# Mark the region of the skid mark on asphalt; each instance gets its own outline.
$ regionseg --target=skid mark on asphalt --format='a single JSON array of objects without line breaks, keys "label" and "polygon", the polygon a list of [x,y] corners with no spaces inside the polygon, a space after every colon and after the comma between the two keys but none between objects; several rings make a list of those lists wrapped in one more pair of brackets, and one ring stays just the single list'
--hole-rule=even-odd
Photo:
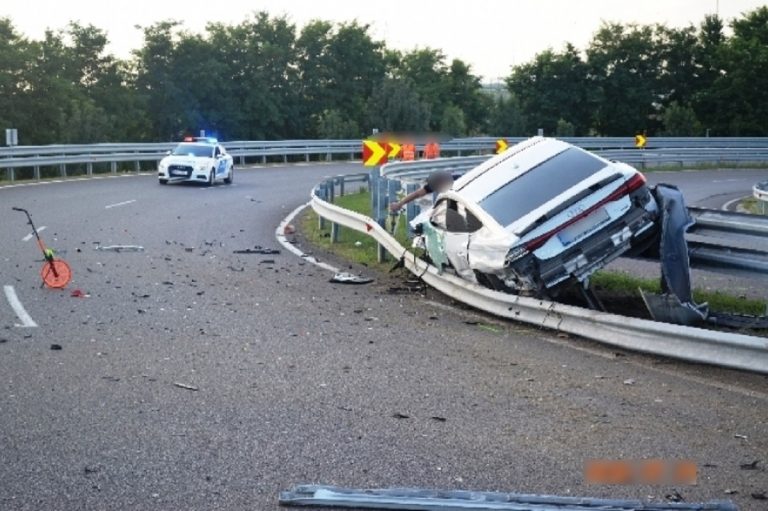
[{"label": "skid mark on asphalt", "polygon": [[[25,236],[22,239],[23,242],[27,242],[32,239],[32,238],[34,235],[34,233],[30,233]],[[48,227],[46,226],[41,226],[37,228],[38,233],[46,229]]]},{"label": "skid mark on asphalt", "polygon": [[15,324],[16,327],[31,328],[38,326],[24,308],[19,299],[13,286],[5,285],[4,288],[4,293],[9,304],[18,318],[21,324]]},{"label": "skid mark on asphalt", "polygon": [[109,209],[126,205],[136,202],[136,199],[131,199],[133,200],[129,200],[121,202],[108,205],[105,206],[105,209]]}]

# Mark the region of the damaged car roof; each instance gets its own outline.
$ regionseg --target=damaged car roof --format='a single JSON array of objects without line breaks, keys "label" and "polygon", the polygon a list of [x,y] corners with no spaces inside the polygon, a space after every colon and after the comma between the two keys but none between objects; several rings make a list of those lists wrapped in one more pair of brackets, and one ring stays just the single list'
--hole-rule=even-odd
[{"label": "damaged car roof", "polygon": [[559,140],[535,137],[485,162],[457,180],[453,188],[457,193],[480,206],[494,218],[499,225],[507,227],[526,217],[537,218],[539,209],[548,209],[549,202],[571,188],[589,186],[591,180],[598,181],[607,177],[597,173],[610,167],[611,163],[593,154]]}]

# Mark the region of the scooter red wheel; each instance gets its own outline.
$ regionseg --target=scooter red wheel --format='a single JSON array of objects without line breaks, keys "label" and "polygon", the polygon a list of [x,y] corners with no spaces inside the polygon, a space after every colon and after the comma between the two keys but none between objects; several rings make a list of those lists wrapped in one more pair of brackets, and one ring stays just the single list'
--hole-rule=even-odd
[{"label": "scooter red wheel", "polygon": [[72,276],[72,272],[68,264],[62,260],[58,259],[53,261],[44,263],[40,273],[43,281],[48,287],[59,289],[64,288],[70,281]]}]

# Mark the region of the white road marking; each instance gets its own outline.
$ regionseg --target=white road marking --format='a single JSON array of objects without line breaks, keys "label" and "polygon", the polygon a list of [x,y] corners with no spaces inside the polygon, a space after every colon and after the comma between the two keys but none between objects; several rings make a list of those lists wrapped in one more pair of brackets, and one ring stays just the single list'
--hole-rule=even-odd
[{"label": "white road marking", "polygon": [[75,177],[63,179],[58,179],[39,181],[17,183],[4,185],[0,185],[0,189],[33,186],[38,186],[50,184],[55,184],[71,182],[75,182],[89,180],[114,179],[118,178],[135,177],[155,176],[157,175],[156,171],[150,171],[146,172],[142,172],[139,174],[134,173],[122,175],[96,176],[90,177]]},{"label": "white road marking", "polygon": [[[27,241],[31,240],[34,235],[34,233],[30,233],[23,237],[22,240],[23,242],[27,242]],[[48,227],[46,226],[41,226],[37,228],[38,233],[46,229]]]},{"label": "white road marking", "polygon": [[105,206],[105,209],[110,209],[112,208],[130,204],[136,202],[136,199],[132,199],[134,200],[130,200],[117,203],[108,205]]},{"label": "white road marking", "polygon": [[38,326],[32,319],[20,302],[13,286],[5,285],[4,287],[4,291],[9,304],[21,322],[21,324],[17,324],[14,326],[29,328]]},{"label": "white road marking", "polygon": [[735,203],[743,200],[752,196],[748,195],[746,196],[737,198],[727,202],[721,207],[721,210],[725,211],[729,211],[730,206]]},{"label": "white road marking", "polygon": [[339,273],[339,269],[329,264],[318,261],[317,259],[304,253],[297,247],[293,244],[287,241],[284,231],[286,226],[304,209],[310,205],[310,201],[305,204],[301,205],[294,210],[280,223],[275,232],[277,240],[283,247],[304,260],[313,264],[321,268],[335,273]]}]

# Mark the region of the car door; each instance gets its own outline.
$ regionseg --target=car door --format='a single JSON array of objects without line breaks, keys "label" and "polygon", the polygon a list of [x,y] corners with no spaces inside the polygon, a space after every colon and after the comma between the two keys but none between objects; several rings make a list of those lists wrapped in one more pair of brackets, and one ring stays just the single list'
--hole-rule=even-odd
[{"label": "car door", "polygon": [[458,275],[467,280],[475,281],[474,271],[469,267],[469,246],[472,233],[480,229],[482,225],[472,213],[461,202],[447,198],[437,201],[430,218],[430,222],[434,229],[437,240],[431,240],[432,252],[438,247]]},{"label": "car door", "polygon": [[221,146],[217,145],[214,150],[214,154],[216,162],[217,175],[221,176],[228,172],[227,163],[226,153]]}]

